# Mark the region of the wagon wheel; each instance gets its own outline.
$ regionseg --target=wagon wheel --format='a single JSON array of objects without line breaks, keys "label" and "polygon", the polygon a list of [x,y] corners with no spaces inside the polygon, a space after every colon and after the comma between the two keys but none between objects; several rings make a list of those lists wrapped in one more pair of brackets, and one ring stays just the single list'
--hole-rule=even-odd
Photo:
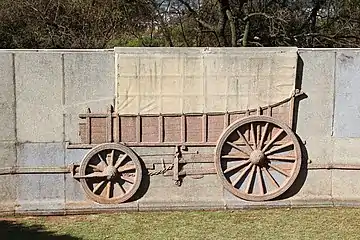
[{"label": "wagon wheel", "polygon": [[253,201],[262,201],[274,199],[286,191],[294,182],[299,172],[301,164],[301,152],[299,143],[295,135],[288,126],[271,117],[265,116],[251,116],[235,122],[226,129],[218,141],[215,154],[215,164],[216,170],[225,188],[235,195],[243,199]]},{"label": "wagon wheel", "polygon": [[131,149],[125,146],[118,144],[108,143],[99,145],[88,152],[81,163],[79,172],[81,185],[89,198],[99,203],[103,203],[112,204],[125,202],[135,194],[141,183],[142,169],[139,159]]}]

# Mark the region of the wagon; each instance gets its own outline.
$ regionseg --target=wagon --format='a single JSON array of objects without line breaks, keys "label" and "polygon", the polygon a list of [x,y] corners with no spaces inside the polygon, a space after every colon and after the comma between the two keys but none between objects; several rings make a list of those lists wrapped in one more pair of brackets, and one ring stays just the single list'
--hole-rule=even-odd
[{"label": "wagon", "polygon": [[[70,144],[67,148],[91,148],[84,158],[79,166],[74,165],[73,174],[74,178],[79,179],[84,190],[89,198],[99,203],[121,203],[130,199],[136,192],[140,186],[144,174],[171,176],[176,185],[180,186],[185,176],[191,176],[196,178],[209,174],[217,174],[223,185],[226,189],[239,198],[252,201],[262,201],[274,199],[286,191],[293,183],[299,172],[301,164],[301,151],[298,139],[292,130],[295,98],[303,93],[296,89],[289,98],[271,105],[240,111],[217,113],[219,112],[201,114],[193,113],[182,114],[138,115],[122,115],[115,113],[110,106],[108,113],[103,114],[87,112],[78,116],[85,121],[80,123],[80,130],[81,144]],[[148,147],[152,148],[173,147],[173,153],[139,154],[132,149],[138,147]],[[188,163],[213,165],[207,168],[185,168]],[[213,148],[213,152],[207,152],[202,149]],[[156,171],[155,166],[161,167]]]},{"label": "wagon", "polygon": [[[120,203],[131,200],[140,187],[145,174],[152,176],[159,175],[171,178],[179,188],[188,176],[195,179],[211,174],[217,174],[224,188],[239,198],[250,201],[262,201],[271,200],[278,197],[291,187],[297,177],[301,167],[301,151],[298,139],[292,130],[296,97],[303,93],[295,87],[286,99],[249,109],[237,110],[170,113],[165,111],[157,113],[131,113],[118,111],[111,106],[106,113],[93,113],[90,108],[78,116],[81,120],[79,127],[80,142],[67,146],[73,149],[90,149],[79,165],[75,164],[72,170],[73,177],[79,180],[87,196],[92,200],[99,203],[108,204]],[[123,76],[119,75],[125,79],[133,78],[139,79],[138,73],[133,77],[125,72]],[[189,73],[187,72],[177,74],[169,73],[171,77],[178,78]],[[294,66],[289,63],[290,74],[288,79],[292,80]],[[248,52],[250,57],[263,58],[262,53],[255,54]],[[131,67],[124,56],[125,69]],[[252,66],[255,59],[250,59],[247,66]],[[126,99],[130,89],[125,89]],[[194,78],[194,74],[188,78]],[[123,83],[122,87],[129,83]],[[167,62],[162,59],[163,64]]]}]

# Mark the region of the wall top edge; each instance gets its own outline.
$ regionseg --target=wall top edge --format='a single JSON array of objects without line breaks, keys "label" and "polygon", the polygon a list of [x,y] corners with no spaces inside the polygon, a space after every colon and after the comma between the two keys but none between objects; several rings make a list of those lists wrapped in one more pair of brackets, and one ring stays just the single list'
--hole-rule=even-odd
[{"label": "wall top edge", "polygon": [[0,53],[3,52],[10,52],[15,53],[22,52],[26,52],[35,53],[33,52],[42,53],[79,53],[77,52],[85,53],[104,52],[114,52],[114,49],[0,49]]},{"label": "wall top edge", "polygon": [[310,51],[335,51],[333,52],[338,51],[360,51],[360,48],[298,48],[299,52]]},{"label": "wall top edge", "polygon": [[291,51],[289,52],[297,51],[301,52],[308,51],[360,51],[360,48],[308,48],[286,47],[227,47],[117,47],[110,49],[0,49],[0,53],[3,52],[14,52],[12,53],[21,52],[58,53],[75,53],[80,52],[84,53],[89,52],[89,53],[98,52],[130,52],[142,50],[145,51],[153,51],[166,50],[171,51],[175,50],[182,51],[187,51],[191,50],[196,51],[225,51],[229,50],[246,51]]},{"label": "wall top edge", "polygon": [[236,47],[115,47],[114,49],[115,53],[137,53],[141,52],[146,53],[200,53],[216,53],[237,52],[262,52],[260,53],[267,52],[297,52],[299,48],[293,47]]}]

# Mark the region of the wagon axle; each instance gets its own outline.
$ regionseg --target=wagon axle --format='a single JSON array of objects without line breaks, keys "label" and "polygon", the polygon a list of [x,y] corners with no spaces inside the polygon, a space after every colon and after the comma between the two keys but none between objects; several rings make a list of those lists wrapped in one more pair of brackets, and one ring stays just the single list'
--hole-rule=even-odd
[{"label": "wagon axle", "polygon": [[252,151],[249,157],[250,162],[251,162],[256,165],[260,165],[263,164],[266,159],[266,157],[264,153],[260,150],[255,149],[257,150]]}]

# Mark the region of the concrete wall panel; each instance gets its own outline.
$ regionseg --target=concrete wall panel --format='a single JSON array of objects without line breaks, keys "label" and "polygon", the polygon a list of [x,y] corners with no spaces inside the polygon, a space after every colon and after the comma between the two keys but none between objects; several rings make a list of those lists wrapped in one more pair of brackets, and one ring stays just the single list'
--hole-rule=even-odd
[{"label": "concrete wall panel", "polygon": [[333,163],[336,164],[359,164],[360,162],[360,151],[359,153],[360,139],[358,138],[335,138],[334,141],[334,152]]},{"label": "concrete wall panel", "polygon": [[16,201],[16,182],[17,176],[7,175],[1,176],[0,174],[0,214],[3,213],[14,213],[15,209]]},{"label": "concrete wall panel", "polygon": [[[65,183],[66,189],[65,187],[66,200],[67,204],[68,202],[85,201],[86,197],[84,192],[79,181],[74,179],[71,175],[72,174],[67,174],[65,178]],[[82,160],[86,154],[89,150],[90,149],[66,149],[65,154],[65,165],[67,166],[71,164],[80,164]]]},{"label": "concrete wall panel", "polygon": [[187,209],[196,208],[200,209],[217,208],[224,208],[224,203],[222,197],[222,186],[216,175],[205,176],[201,179],[193,179],[190,177],[186,177],[180,187],[176,186],[171,177],[165,177],[161,175],[151,177],[149,188],[143,197],[139,199],[139,210],[154,209],[164,210],[167,209]]},{"label": "concrete wall panel", "polygon": [[16,148],[15,143],[9,142],[0,142],[0,168],[3,168],[15,166],[17,161],[16,158]]},{"label": "concrete wall panel", "polygon": [[0,114],[0,141],[15,141],[15,93],[14,78],[13,59],[13,55],[10,53],[0,53]]},{"label": "concrete wall panel", "polygon": [[334,83],[335,61],[335,52],[329,51],[325,52],[315,51],[304,51],[300,50],[299,55],[303,64],[302,75],[302,90],[306,93],[307,98],[300,101],[297,122],[297,133],[302,140],[306,142],[306,147],[308,154],[309,160],[314,163],[331,163],[333,154],[332,122],[333,110]]},{"label": "concrete wall panel", "polygon": [[55,166],[53,167],[60,166],[58,167],[64,166],[65,156],[64,157],[65,144],[61,143],[22,143],[17,146],[17,156],[18,166],[25,167],[50,167]]},{"label": "concrete wall panel", "polygon": [[115,90],[114,89],[115,83],[114,68],[115,70],[114,58],[114,54],[110,52],[108,53],[82,52],[75,52],[73,53],[64,53],[64,86],[65,122],[65,140],[74,143],[80,142],[79,135],[78,124],[79,120],[78,116],[80,113],[84,113],[87,108],[90,108],[92,112],[101,112],[106,113],[107,109],[110,105],[114,105]]},{"label": "concrete wall panel", "polygon": [[62,53],[33,53],[20,52],[15,54],[15,69],[16,91],[16,111],[17,137],[19,142],[59,142],[63,141],[63,109],[62,105],[63,101],[63,74]]},{"label": "concrete wall panel", "polygon": [[20,213],[28,211],[62,211],[65,207],[65,198],[64,191],[65,187],[64,180],[64,174],[34,174],[30,175],[19,175],[17,185],[17,204],[16,211]]},{"label": "concrete wall panel", "polygon": [[360,129],[359,125],[360,121],[360,97],[359,93],[360,87],[360,51],[336,51],[336,66],[335,97],[334,127],[334,136],[338,138],[349,137],[356,138],[360,138]]},{"label": "concrete wall panel", "polygon": [[332,191],[333,197],[335,200],[339,200],[348,201],[355,200],[359,201],[360,199],[360,184],[359,171],[353,170],[342,171],[340,170],[336,170],[332,172]]}]

